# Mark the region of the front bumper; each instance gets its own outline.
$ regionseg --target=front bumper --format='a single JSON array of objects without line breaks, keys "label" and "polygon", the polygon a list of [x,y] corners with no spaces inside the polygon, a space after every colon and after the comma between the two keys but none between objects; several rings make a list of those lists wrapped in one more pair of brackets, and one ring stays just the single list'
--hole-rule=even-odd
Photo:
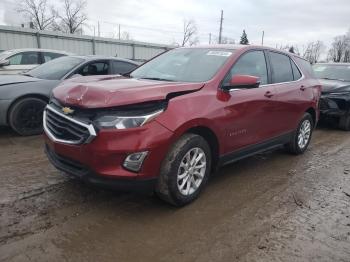
[{"label": "front bumper", "polygon": [[350,95],[346,94],[325,94],[321,96],[320,103],[320,108],[321,118],[324,117],[340,117],[350,112]]},{"label": "front bumper", "polygon": [[[95,138],[90,143],[77,145],[56,142],[51,139],[45,133],[46,149],[46,153],[50,161],[56,168],[85,181],[97,184],[107,185],[115,188],[124,189],[146,187],[153,185],[158,176],[161,164],[168,150],[173,138],[173,133],[164,127],[155,120],[142,127],[122,130],[114,129],[108,129],[100,130]],[[143,151],[148,151],[148,155],[144,160],[140,171],[136,173],[125,169],[123,163],[128,154]]]},{"label": "front bumper", "polygon": [[121,191],[129,191],[146,192],[151,191],[155,188],[156,178],[144,179],[133,180],[129,179],[118,179],[106,177],[99,175],[95,173],[87,167],[78,162],[59,155],[52,151],[48,145],[45,145],[45,152],[50,162],[59,170],[64,172],[70,176],[81,180],[88,183],[107,188],[115,189]]}]

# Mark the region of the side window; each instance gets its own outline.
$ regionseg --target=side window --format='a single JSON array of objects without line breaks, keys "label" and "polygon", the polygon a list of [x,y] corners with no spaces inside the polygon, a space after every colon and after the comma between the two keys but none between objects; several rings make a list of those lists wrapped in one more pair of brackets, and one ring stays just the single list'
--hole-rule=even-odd
[{"label": "side window", "polygon": [[98,62],[93,62],[86,65],[81,68],[77,73],[83,76],[96,75],[108,75],[109,71],[109,63],[106,61],[100,61]]},{"label": "side window", "polygon": [[228,83],[232,77],[232,76],[237,75],[249,75],[259,77],[261,85],[267,84],[268,82],[267,68],[266,63],[265,56],[263,51],[251,51],[247,53],[242,55],[239,59],[234,65],[230,71],[230,72],[226,77],[224,81],[224,83]]},{"label": "side window", "polygon": [[43,59],[43,63],[45,63],[49,61],[59,57],[64,56],[64,54],[55,53],[49,52],[44,52],[42,53]]},{"label": "side window", "polygon": [[294,80],[293,75],[290,58],[286,55],[278,53],[273,52],[269,52],[270,54],[270,59],[272,70],[272,83],[276,83],[289,82]]},{"label": "side window", "polygon": [[136,68],[137,66],[133,64],[125,62],[117,61],[113,61],[113,74],[124,74],[129,72]]},{"label": "side window", "polygon": [[294,79],[295,80],[297,80],[301,78],[302,76],[301,72],[299,70],[293,60],[291,60],[292,68]]},{"label": "side window", "polygon": [[23,53],[16,54],[9,58],[10,65],[26,65],[39,64],[39,53],[37,52],[21,52]]}]

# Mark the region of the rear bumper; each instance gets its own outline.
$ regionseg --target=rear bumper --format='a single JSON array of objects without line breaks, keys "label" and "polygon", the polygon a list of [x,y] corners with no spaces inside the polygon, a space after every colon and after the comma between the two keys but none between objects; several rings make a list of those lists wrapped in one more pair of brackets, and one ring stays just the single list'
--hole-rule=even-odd
[{"label": "rear bumper", "polygon": [[51,164],[61,171],[72,177],[77,178],[82,181],[87,183],[96,185],[101,187],[113,189],[120,191],[148,192],[153,191],[157,180],[156,178],[142,179],[119,179],[107,177],[102,176],[97,174],[92,170],[87,167],[76,161],[62,156],[57,154],[46,144],[45,147],[45,152]]}]

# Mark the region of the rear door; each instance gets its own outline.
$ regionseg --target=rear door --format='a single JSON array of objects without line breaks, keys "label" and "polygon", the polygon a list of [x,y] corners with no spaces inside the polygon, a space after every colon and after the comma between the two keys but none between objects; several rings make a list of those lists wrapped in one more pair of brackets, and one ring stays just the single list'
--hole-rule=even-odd
[{"label": "rear door", "polygon": [[229,73],[225,78],[223,83],[226,85],[233,75],[250,75],[259,77],[261,83],[259,88],[233,90],[230,93],[230,97],[225,108],[226,114],[225,120],[223,120],[223,124],[226,128],[227,135],[229,138],[227,142],[227,152],[234,151],[241,148],[263,142],[273,137],[274,133],[275,117],[278,110],[275,99],[275,87],[269,84],[269,73],[265,56],[265,52],[261,50],[253,50],[243,54],[233,66]]},{"label": "rear door", "polygon": [[281,53],[270,51],[268,51],[269,55],[269,62],[271,67],[272,77],[272,83],[275,87],[277,93],[275,99],[277,100],[279,109],[276,116],[275,124],[276,132],[280,134],[286,133],[295,130],[300,118],[302,108],[300,104],[301,100],[301,91],[305,88],[302,74],[292,59],[288,55]]}]

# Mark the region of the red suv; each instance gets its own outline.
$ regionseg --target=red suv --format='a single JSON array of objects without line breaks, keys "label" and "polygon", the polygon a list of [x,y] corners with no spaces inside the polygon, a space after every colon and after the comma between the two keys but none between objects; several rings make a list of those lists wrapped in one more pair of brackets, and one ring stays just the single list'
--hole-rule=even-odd
[{"label": "red suv", "polygon": [[67,173],[88,182],[130,190],[130,188],[138,190],[150,187],[163,199],[177,206],[184,205],[194,200],[202,190],[212,172],[221,166],[254,154],[284,145],[293,154],[302,154],[308,146],[313,129],[318,119],[318,105],[320,94],[319,82],[313,78],[309,63],[296,55],[269,48],[252,46],[230,46],[220,45],[202,47],[174,49],[158,56],[125,76],[73,78],[54,89],[52,98],[44,113],[44,128],[46,136],[46,153],[53,165]]}]

